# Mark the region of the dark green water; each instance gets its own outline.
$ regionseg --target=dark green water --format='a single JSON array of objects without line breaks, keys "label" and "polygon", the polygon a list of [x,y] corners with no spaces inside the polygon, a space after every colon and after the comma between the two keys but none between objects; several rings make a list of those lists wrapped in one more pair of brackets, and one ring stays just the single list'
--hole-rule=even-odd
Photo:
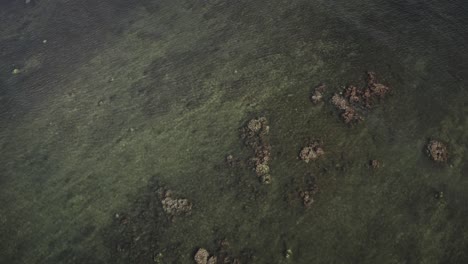
[{"label": "dark green water", "polygon": [[[468,263],[468,46],[468,4],[463,1],[369,1],[365,0],[343,1],[298,0],[292,1],[123,1],[81,1],[37,0],[30,3],[0,0],[0,263],[193,263],[193,255],[200,246],[215,254],[220,239],[230,241],[227,253],[248,263]],[[344,125],[329,101],[330,96],[349,83],[363,85],[366,70],[375,71],[381,81],[392,88],[392,94],[366,115],[364,122],[353,126]],[[224,161],[228,153],[244,161],[253,154],[241,141],[239,130],[250,118],[264,116],[269,120],[272,152],[270,185],[262,185],[249,166],[228,167]],[[190,199],[193,204],[192,213],[170,221],[161,209],[159,188],[168,188],[178,196]],[[424,151],[428,138],[437,138],[447,143],[450,154],[447,164],[433,164]],[[307,164],[297,158],[300,149],[311,139],[321,139],[326,153],[323,158]],[[305,210],[297,193],[313,175],[319,188],[312,207]],[[326,101],[315,107],[309,100],[310,92],[320,81],[327,84]],[[383,165],[377,170],[370,169],[367,162],[377,158]],[[288,248],[292,253],[289,258],[284,257]]]}]

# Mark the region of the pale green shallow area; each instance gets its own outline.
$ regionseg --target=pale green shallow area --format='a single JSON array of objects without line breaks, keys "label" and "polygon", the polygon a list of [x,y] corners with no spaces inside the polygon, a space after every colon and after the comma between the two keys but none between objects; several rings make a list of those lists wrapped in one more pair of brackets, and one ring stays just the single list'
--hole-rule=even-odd
[{"label": "pale green shallow area", "polygon": [[[165,263],[190,263],[197,247],[216,249],[215,240],[223,238],[229,240],[234,255],[248,248],[255,256],[251,263],[466,263],[468,256],[467,200],[468,196],[468,85],[467,49],[463,36],[468,30],[457,24],[467,20],[452,13],[457,7],[440,5],[404,6],[407,13],[394,6],[397,2],[376,3],[365,1],[329,3],[325,1],[243,1],[232,3],[221,1],[141,1],[131,6],[120,1],[103,3],[42,0],[31,6],[9,4],[2,14],[1,43],[3,47],[0,78],[2,107],[0,202],[0,263],[142,263],[116,256],[112,241],[116,235],[112,223],[114,214],[132,210],[135,200],[145,195],[151,178],[194,203],[192,214],[167,225],[156,221],[147,228],[158,230],[158,253],[172,254]],[[343,124],[329,102],[314,107],[308,99],[311,89],[320,82],[327,83],[327,97],[351,81],[362,85],[365,70],[375,70],[381,80],[392,87],[392,95],[367,115],[363,123],[350,127]],[[261,185],[249,168],[228,168],[223,161],[228,153],[245,159],[252,154],[239,139],[239,129],[252,117],[266,116],[270,125],[272,185]],[[320,190],[312,207],[304,211],[296,193],[296,185],[308,172],[316,176]],[[446,165],[434,165],[423,151],[429,137],[449,143],[450,159]],[[308,165],[296,158],[301,146],[314,137],[323,140],[326,156]],[[409,10],[425,13],[426,20],[404,21]],[[373,172],[367,165],[370,159],[381,160],[383,167]],[[436,199],[433,194],[443,190],[444,199]],[[294,252],[289,259],[284,258],[287,248]]]}]

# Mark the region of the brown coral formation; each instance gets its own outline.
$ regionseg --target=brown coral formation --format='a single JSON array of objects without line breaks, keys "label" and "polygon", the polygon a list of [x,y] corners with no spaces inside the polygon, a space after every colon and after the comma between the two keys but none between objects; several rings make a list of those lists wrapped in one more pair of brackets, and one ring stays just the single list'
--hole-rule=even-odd
[{"label": "brown coral formation", "polygon": [[218,263],[217,258],[216,256],[210,256],[209,252],[205,249],[203,248],[199,248],[194,257],[196,264],[214,264]]},{"label": "brown coral formation", "polygon": [[384,98],[389,91],[390,89],[389,87],[377,82],[376,74],[374,72],[368,71],[367,74],[367,89],[369,89],[368,94],[369,92],[369,97],[373,97],[379,99],[380,99]]},{"label": "brown coral formation", "polygon": [[227,155],[225,160],[226,162],[229,167],[235,167],[240,164],[240,160],[236,158],[233,155],[229,154],[231,155]]},{"label": "brown coral formation", "polygon": [[299,154],[299,158],[307,163],[308,163],[315,160],[321,156],[325,153],[321,144],[320,141],[316,140],[309,144],[301,150]]},{"label": "brown coral formation", "polygon": [[313,93],[310,98],[311,102],[315,104],[317,104],[323,101],[323,95],[325,91],[326,87],[325,84],[321,83],[315,88]]},{"label": "brown coral formation", "polygon": [[381,164],[380,161],[376,160],[371,160],[369,161],[369,165],[372,169],[376,169],[380,168]]},{"label": "brown coral formation", "polygon": [[216,256],[212,256],[208,259],[207,264],[216,264],[218,263],[217,258]]},{"label": "brown coral formation", "polygon": [[264,116],[259,118],[255,118],[250,120],[247,124],[242,130],[242,138],[246,140],[246,144],[253,145],[255,145],[259,143],[269,132],[269,128],[267,120]]},{"label": "brown coral formation", "polygon": [[343,92],[344,96],[350,103],[354,104],[358,104],[363,107],[367,108],[371,108],[374,103],[379,100],[385,97],[387,93],[391,90],[386,86],[378,82],[376,76],[375,72],[368,71],[366,74],[366,87],[361,89],[355,86],[350,85],[345,88]]},{"label": "brown coral formation", "polygon": [[[249,262],[249,259],[251,259],[251,256],[235,257],[228,253],[227,249],[228,245],[227,240],[222,240],[220,243],[220,247],[215,254],[211,255],[207,250],[203,248],[199,248],[195,255],[194,254],[194,259],[196,264],[215,264],[219,263],[226,264],[239,264]],[[241,261],[242,258],[242,263]]]},{"label": "brown coral formation", "polygon": [[191,202],[187,199],[175,198],[172,197],[172,192],[170,191],[165,191],[162,193],[161,202],[162,206],[165,213],[171,217],[179,215],[188,214],[191,212],[192,206]]},{"label": "brown coral formation", "polygon": [[426,147],[426,150],[431,159],[436,162],[446,162],[448,158],[448,150],[446,145],[440,141],[436,140],[430,140]]},{"label": "brown coral formation", "polygon": [[352,107],[346,99],[342,96],[338,94],[334,94],[331,101],[334,106],[339,110],[340,110],[340,115],[345,123],[348,124],[358,122],[364,119],[357,113],[356,109]]},{"label": "brown coral formation", "polygon": [[269,163],[271,155],[271,147],[268,141],[269,128],[267,120],[264,116],[259,118],[255,118],[250,120],[247,124],[241,131],[241,137],[246,145],[253,149],[255,157],[251,158],[251,163],[256,174],[259,178],[262,183],[267,184],[271,182],[271,179]]},{"label": "brown coral formation", "polygon": [[209,253],[206,249],[202,248],[199,248],[199,249],[196,253],[194,257],[196,264],[207,264],[208,262]]},{"label": "brown coral formation", "polygon": [[348,99],[350,103],[357,103],[361,102],[361,98],[363,94],[363,93],[360,89],[355,86],[351,85],[348,85],[344,90],[344,97]]},{"label": "brown coral formation", "polygon": [[313,198],[316,193],[317,193],[319,189],[315,179],[313,176],[307,185],[308,186],[304,189],[299,190],[299,195],[302,200],[302,203],[305,208],[308,208],[313,204],[314,200]]},{"label": "brown coral formation", "polygon": [[341,94],[335,94],[332,98],[331,103],[338,109],[343,120],[346,124],[358,122],[362,120],[362,116],[358,113],[358,109],[370,109],[378,101],[386,96],[389,92],[390,88],[378,82],[375,73],[368,71],[366,75],[367,82],[365,88],[359,88],[353,85],[347,85]]}]

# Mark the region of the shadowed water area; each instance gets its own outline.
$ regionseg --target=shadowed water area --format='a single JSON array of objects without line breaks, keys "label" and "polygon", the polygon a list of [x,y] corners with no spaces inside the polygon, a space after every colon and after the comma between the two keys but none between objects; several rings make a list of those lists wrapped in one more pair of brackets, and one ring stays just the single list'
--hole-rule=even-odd
[{"label": "shadowed water area", "polygon": [[[247,1],[119,0],[36,0],[26,1],[0,0],[0,263],[195,263],[194,256],[200,247],[228,263],[468,263],[468,2],[460,0],[439,1],[421,0],[402,1],[338,0]],[[365,86],[365,71],[374,71],[379,81],[391,88],[390,94],[370,109],[360,109],[364,121],[346,125],[329,99],[348,85]],[[269,163],[271,184],[261,184],[249,161],[255,153],[242,137],[242,130],[252,118],[266,117],[269,128],[266,144],[272,147]],[[446,143],[449,154],[447,162],[433,162],[425,150],[430,138]],[[163,205],[170,189],[170,197],[189,199],[191,212],[171,216]],[[326,154],[308,163],[298,159],[302,146],[319,139]],[[322,103],[313,104],[309,97],[320,82],[326,85]],[[314,185],[313,204],[304,207],[300,192]],[[379,169],[368,165],[371,160],[379,160]]]}]

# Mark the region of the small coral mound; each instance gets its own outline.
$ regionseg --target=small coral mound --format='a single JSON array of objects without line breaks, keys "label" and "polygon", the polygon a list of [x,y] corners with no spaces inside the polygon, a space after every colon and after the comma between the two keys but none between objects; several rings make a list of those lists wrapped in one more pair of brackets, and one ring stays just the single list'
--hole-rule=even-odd
[{"label": "small coral mound", "polygon": [[261,141],[263,137],[267,135],[269,132],[269,128],[267,120],[264,116],[259,118],[255,118],[250,120],[247,124],[242,130],[241,133],[241,137],[245,140],[246,144],[251,145],[255,145]]},{"label": "small coral mound", "polygon": [[369,161],[369,165],[372,169],[376,169],[380,168],[381,164],[380,161],[376,160],[371,160]]},{"label": "small coral mound", "polygon": [[386,94],[390,91],[389,87],[377,82],[376,74],[374,72],[368,71],[367,74],[367,87],[370,91],[370,96],[376,98],[380,99],[385,97]]},{"label": "small coral mound", "polygon": [[[227,250],[228,244],[220,244],[220,248],[217,251],[217,252],[212,255],[205,249],[203,248],[199,248],[194,257],[194,259],[196,264],[215,264],[219,263],[240,264],[241,260],[238,258],[233,256],[227,252]],[[227,243],[226,239],[221,241]],[[248,258],[244,260],[248,261]],[[242,260],[242,263],[246,263],[244,262]]]},{"label": "small coral mound", "polygon": [[354,123],[363,120],[363,119],[358,113],[348,102],[344,97],[338,94],[334,94],[331,101],[334,106],[338,109],[340,110],[340,114],[343,120],[346,124]]},{"label": "small coral mound", "polygon": [[448,150],[446,145],[440,141],[436,140],[430,140],[426,147],[426,150],[431,159],[436,162],[446,162],[448,158]]},{"label": "small coral mound", "polygon": [[311,161],[315,160],[319,157],[325,154],[325,153],[320,142],[316,140],[305,147],[301,150],[299,154],[299,158],[307,163]]},{"label": "small coral mound", "polygon": [[324,93],[326,88],[325,84],[321,83],[314,89],[314,93],[311,95],[310,99],[312,103],[317,104],[323,101],[323,93]]},{"label": "small coral mound", "polygon": [[313,200],[314,195],[318,192],[319,189],[317,184],[314,177],[313,179],[312,177],[312,181],[309,182],[306,189],[304,190],[299,190],[299,195],[302,200],[302,203],[305,208],[309,208],[314,202],[314,198]]},{"label": "small coral mound", "polygon": [[209,253],[206,249],[202,248],[199,248],[199,249],[196,253],[194,257],[196,264],[206,264],[208,263]]},{"label": "small coral mound", "polygon": [[211,256],[208,260],[207,264],[216,264],[218,263],[217,258],[216,256]]},{"label": "small coral mound", "polygon": [[226,156],[225,160],[228,166],[230,167],[234,167],[238,165],[239,165],[240,162],[239,159],[236,158],[232,155],[230,154]]},{"label": "small coral mound", "polygon": [[302,177],[293,177],[291,183],[294,188],[294,192],[287,194],[286,199],[291,206],[299,201],[300,201],[301,205],[306,209],[310,208],[315,201],[315,197],[319,190],[316,178],[313,174],[309,173],[305,173]]},{"label": "small coral mound", "polygon": [[271,147],[268,141],[267,136],[269,132],[269,128],[267,120],[264,116],[259,118],[255,118],[250,120],[245,127],[241,129],[241,137],[246,145],[253,149],[254,153],[254,157],[250,159],[252,166],[256,174],[259,178],[262,183],[267,184],[271,183],[271,179],[269,163],[271,154]]},{"label": "small coral mound", "polygon": [[172,217],[173,216],[185,214],[189,214],[191,212],[192,206],[191,202],[187,199],[173,198],[172,196],[172,192],[170,191],[165,191],[162,195],[161,202],[164,212],[168,215]]}]

